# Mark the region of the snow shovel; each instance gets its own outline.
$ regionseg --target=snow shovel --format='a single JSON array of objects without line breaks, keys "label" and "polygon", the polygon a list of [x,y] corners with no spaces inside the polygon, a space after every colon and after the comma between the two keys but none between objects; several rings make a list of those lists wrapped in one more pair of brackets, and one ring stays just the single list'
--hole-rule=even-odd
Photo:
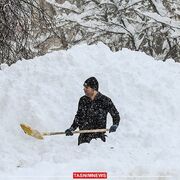
[{"label": "snow shovel", "polygon": [[[24,133],[37,139],[41,139],[40,140],[44,139],[43,135],[44,136],[58,135],[65,134],[65,132],[39,132],[38,130],[32,129],[29,125],[25,124],[20,124],[21,128],[23,129]],[[86,130],[72,131],[73,134],[84,133],[89,133],[104,132],[109,131],[109,129],[93,129],[91,130]]]}]

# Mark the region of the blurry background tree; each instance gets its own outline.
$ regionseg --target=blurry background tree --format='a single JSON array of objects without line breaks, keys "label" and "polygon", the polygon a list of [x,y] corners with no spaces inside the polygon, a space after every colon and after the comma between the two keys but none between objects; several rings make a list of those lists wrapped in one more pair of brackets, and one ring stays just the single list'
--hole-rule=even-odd
[{"label": "blurry background tree", "polygon": [[[53,3],[54,6],[57,12],[57,24],[64,27],[66,33],[68,33],[67,40],[69,45],[75,44],[79,42],[85,41],[90,44],[101,41],[110,47],[112,51],[117,51],[123,48],[127,48],[138,51],[142,51],[156,58],[156,59],[165,60],[168,58],[173,58],[177,61],[180,61],[180,50],[179,52],[180,44],[180,4],[178,0],[148,0],[146,1],[140,0],[67,0],[69,1],[56,0],[57,3]],[[46,0],[51,3],[51,0]]]},{"label": "blurry background tree", "polygon": [[[89,44],[95,43],[101,41],[110,47],[112,51],[117,51],[123,48],[127,48],[138,51],[142,51],[156,58],[164,61],[168,58],[172,58],[176,61],[180,61],[180,4],[179,0],[146,0],[148,1],[140,0],[70,0],[66,1],[59,0],[52,4],[56,7],[57,15],[56,19],[58,24],[67,29],[66,33],[73,34],[75,36],[67,36],[69,44],[75,44],[82,41],[86,41]],[[50,0],[46,0],[51,3],[53,2]]]},{"label": "blurry background tree", "polygon": [[[56,36],[60,41],[63,37],[63,33],[56,33],[56,29],[53,22],[53,16],[55,12],[51,11],[52,5],[46,6],[44,0],[37,0],[39,1],[33,0],[0,0],[0,63],[5,63],[9,65],[15,62],[19,59],[26,58],[24,59],[32,58],[34,55],[43,54],[43,49],[41,49],[41,52],[34,48],[49,38]],[[47,53],[47,48],[46,51]]]},{"label": "blurry background tree", "polygon": [[168,58],[172,58],[176,61],[180,62],[180,4],[179,0],[122,0],[38,0],[0,0],[0,63],[6,63],[11,64],[22,58],[28,59],[38,55],[42,55],[50,51],[70,48],[72,46],[79,43],[84,42],[91,44],[101,41],[107,45],[113,51],[117,51],[123,48],[128,48],[137,51],[141,51],[152,56],[157,59],[165,61]]}]

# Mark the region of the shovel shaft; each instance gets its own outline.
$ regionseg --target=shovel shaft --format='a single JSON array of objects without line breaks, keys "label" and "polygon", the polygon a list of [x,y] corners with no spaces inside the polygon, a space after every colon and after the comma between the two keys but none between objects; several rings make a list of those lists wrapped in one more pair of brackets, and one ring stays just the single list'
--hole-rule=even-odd
[{"label": "shovel shaft", "polygon": [[[72,131],[73,134],[84,133],[89,133],[104,132],[109,131],[109,129],[93,129],[91,130],[86,130]],[[45,132],[41,134],[43,135],[41,136],[45,136],[58,135],[65,134],[65,132]]]},{"label": "shovel shaft", "polygon": [[[44,132],[42,133],[37,130],[33,129],[29,126],[26,124],[20,124],[21,127],[26,134],[31,136],[37,139],[41,139],[42,141],[43,137],[43,136],[47,136],[56,135],[67,134],[64,132]],[[84,133],[92,133],[105,132],[110,130],[108,129],[92,129],[90,130],[86,130],[72,131],[73,134]]]}]

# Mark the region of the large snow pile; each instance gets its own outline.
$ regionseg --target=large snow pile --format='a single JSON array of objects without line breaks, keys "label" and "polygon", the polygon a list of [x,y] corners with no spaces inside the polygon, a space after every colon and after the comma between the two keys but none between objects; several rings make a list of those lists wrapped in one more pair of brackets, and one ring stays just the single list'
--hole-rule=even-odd
[{"label": "large snow pile", "polygon": [[[180,119],[180,64],[176,63],[172,60],[166,62],[156,61],[143,53],[135,52],[125,49],[115,53],[111,52],[108,47],[101,43],[91,46],[83,45],[76,46],[66,51],[60,51],[47,54],[44,56],[28,60],[19,61],[10,67],[2,66],[0,73],[0,120],[1,124],[0,129],[0,179],[5,179],[11,177],[16,180],[20,177],[36,179],[50,179],[54,178],[65,179],[72,179],[72,173],[78,171],[98,171],[107,172],[109,179],[124,177],[148,177],[153,179],[159,176],[165,176],[174,179],[179,175],[180,169],[180,143],[179,139]],[[100,140],[94,140],[89,144],[83,144],[77,147],[77,134],[71,137],[67,137],[63,135],[46,137],[44,140],[38,140],[24,134],[19,125],[21,123],[26,123],[36,129],[43,131],[63,131],[70,126],[72,122],[77,109],[78,100],[83,94],[83,83],[89,76],[95,76],[99,80],[100,88],[100,92],[110,97],[113,101],[120,113],[121,117],[120,125],[116,133],[108,134],[107,142],[104,143]],[[112,123],[111,117],[108,116],[108,128]]]}]

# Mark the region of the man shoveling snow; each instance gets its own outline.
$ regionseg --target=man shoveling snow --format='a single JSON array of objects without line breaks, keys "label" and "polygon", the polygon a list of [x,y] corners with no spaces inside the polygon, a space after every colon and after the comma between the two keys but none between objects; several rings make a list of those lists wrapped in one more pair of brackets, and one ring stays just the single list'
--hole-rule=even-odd
[{"label": "man shoveling snow", "polygon": [[[102,129],[106,129],[107,115],[109,112],[113,120],[113,125],[109,128],[109,133],[114,132],[115,132],[119,124],[120,120],[119,112],[117,110],[115,106],[110,98],[102,94],[98,91],[99,87],[99,83],[95,77],[89,77],[84,83],[84,89],[85,95],[80,98],[78,106],[78,110],[76,114],[73,122],[70,128],[68,128],[65,132],[67,137],[73,135],[73,131],[77,128],[81,130]],[[105,132],[98,132],[96,133],[81,133],[78,138],[78,145],[82,144],[83,143],[89,143],[93,139],[99,138],[104,142],[106,141],[106,137]]]}]

